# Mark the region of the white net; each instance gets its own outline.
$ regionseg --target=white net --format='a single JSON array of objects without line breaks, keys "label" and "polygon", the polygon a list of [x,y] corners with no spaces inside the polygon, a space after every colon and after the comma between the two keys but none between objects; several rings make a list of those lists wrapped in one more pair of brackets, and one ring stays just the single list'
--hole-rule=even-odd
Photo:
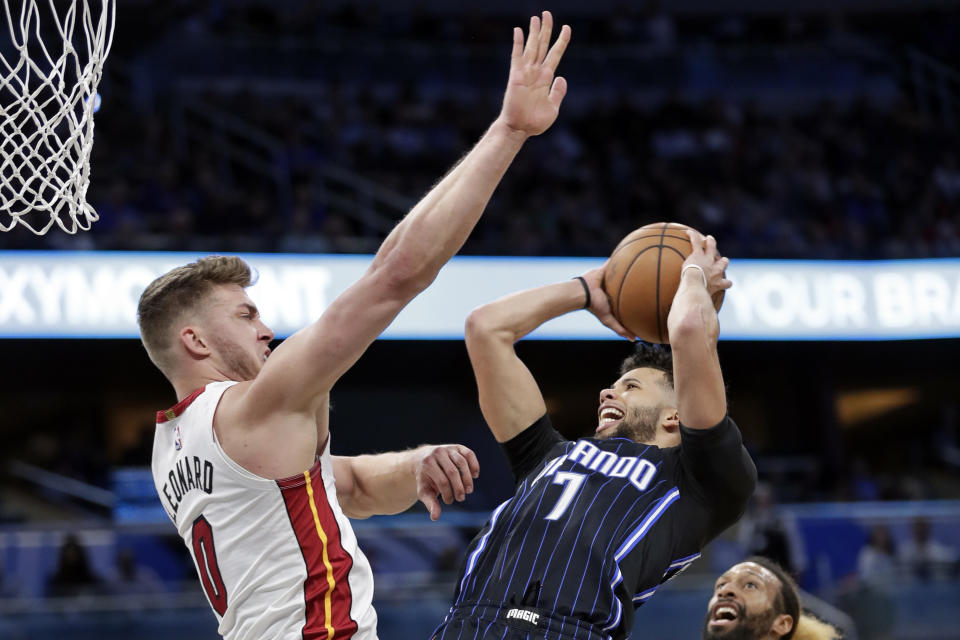
[{"label": "white net", "polygon": [[90,177],[90,156],[93,144],[94,112],[99,106],[97,88],[113,37],[117,0],[3,0],[10,42],[0,33],[0,175],[0,230],[7,231],[19,223],[37,234],[45,234],[55,223],[68,234],[88,229],[99,217],[86,200]]}]

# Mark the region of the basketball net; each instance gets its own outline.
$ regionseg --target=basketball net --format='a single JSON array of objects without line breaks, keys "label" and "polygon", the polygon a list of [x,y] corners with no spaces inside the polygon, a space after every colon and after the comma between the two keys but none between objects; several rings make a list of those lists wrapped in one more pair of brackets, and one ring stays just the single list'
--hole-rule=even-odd
[{"label": "basketball net", "polygon": [[94,127],[93,114],[99,106],[99,96],[96,91],[111,44],[115,22],[116,0],[2,0],[11,42],[6,42],[0,29],[0,230],[9,231],[18,223],[41,236],[55,223],[68,234],[87,229],[99,216],[86,201]]}]

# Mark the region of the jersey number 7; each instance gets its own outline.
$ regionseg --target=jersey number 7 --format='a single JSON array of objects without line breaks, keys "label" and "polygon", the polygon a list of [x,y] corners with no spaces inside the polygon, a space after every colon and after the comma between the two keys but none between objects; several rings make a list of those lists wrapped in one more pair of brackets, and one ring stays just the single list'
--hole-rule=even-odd
[{"label": "jersey number 7", "polygon": [[545,517],[545,519],[552,520],[557,520],[563,515],[578,492],[585,478],[585,474],[573,472],[557,472],[553,478],[553,484],[565,485],[563,490],[553,509]]}]

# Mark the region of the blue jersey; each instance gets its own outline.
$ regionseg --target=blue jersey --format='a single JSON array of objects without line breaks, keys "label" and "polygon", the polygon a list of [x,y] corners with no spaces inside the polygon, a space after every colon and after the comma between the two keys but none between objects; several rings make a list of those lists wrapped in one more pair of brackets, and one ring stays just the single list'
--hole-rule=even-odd
[{"label": "blue jersey", "polygon": [[756,482],[756,469],[742,445],[738,427],[728,418],[712,429],[696,430],[681,427],[681,446],[664,449],[620,438],[565,441],[544,418],[504,446],[519,482],[515,494],[496,508],[487,524],[471,544],[456,587],[454,611],[505,609],[520,617],[523,607],[553,619],[568,620],[586,630],[580,637],[626,637],[631,629],[635,609],[652,596],[659,586],[697,559],[703,546],[740,517]]}]

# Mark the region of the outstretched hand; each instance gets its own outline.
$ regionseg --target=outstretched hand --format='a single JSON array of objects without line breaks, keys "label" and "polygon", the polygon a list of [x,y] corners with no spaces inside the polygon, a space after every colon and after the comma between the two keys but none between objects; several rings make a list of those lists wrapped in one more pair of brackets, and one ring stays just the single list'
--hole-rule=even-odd
[{"label": "outstretched hand", "polygon": [[603,324],[625,339],[633,341],[636,337],[622,325],[615,317],[608,297],[603,287],[603,281],[606,265],[590,270],[581,275],[587,284],[590,292],[590,305],[588,309]]},{"label": "outstretched hand", "polygon": [[555,71],[571,37],[571,28],[564,24],[555,43],[550,47],[553,19],[550,11],[544,11],[542,20],[535,16],[531,17],[528,36],[525,43],[522,28],[514,28],[514,37],[509,78],[499,119],[512,130],[532,136],[542,133],[553,124],[558,114],[560,105],[567,91],[566,80],[562,77],[553,78]]},{"label": "outstretched hand", "polygon": [[475,453],[470,449],[461,445],[453,444],[424,447],[422,457],[417,461],[416,472],[417,496],[430,512],[431,520],[437,520],[441,513],[440,499],[447,504],[452,504],[453,500],[462,501],[473,491],[473,479],[479,476],[479,464]]}]

